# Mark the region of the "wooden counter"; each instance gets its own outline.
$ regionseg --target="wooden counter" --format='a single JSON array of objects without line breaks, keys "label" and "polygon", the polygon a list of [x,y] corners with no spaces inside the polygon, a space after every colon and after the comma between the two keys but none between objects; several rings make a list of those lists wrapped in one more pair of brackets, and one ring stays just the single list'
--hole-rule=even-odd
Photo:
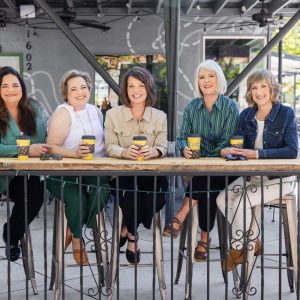
[{"label": "wooden counter", "polygon": [[105,158],[99,158],[92,160],[88,160],[65,158],[60,161],[42,161],[37,158],[33,158],[23,161],[13,158],[0,158],[0,171],[16,170],[29,171],[117,171],[152,171],[177,173],[181,171],[184,172],[193,172],[197,171],[202,172],[253,172],[295,172],[300,174],[300,159],[284,159],[236,161],[227,161],[221,158],[202,158],[194,160],[190,160],[183,158],[169,158],[157,159],[146,161],[133,161],[121,159]]}]

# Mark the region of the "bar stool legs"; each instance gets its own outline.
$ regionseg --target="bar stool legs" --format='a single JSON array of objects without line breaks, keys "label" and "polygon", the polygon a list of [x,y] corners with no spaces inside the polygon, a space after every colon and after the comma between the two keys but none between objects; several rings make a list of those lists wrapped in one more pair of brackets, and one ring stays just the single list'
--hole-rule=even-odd
[{"label": "bar stool legs", "polygon": [[[294,292],[294,283],[296,287],[297,281],[297,244],[296,205],[296,199],[294,194],[290,194],[282,198],[283,227],[284,231],[287,260],[287,271],[288,281],[291,292]],[[233,270],[234,289],[238,297],[243,293],[245,299],[248,298],[251,281],[251,275],[257,258],[254,257],[255,241],[247,242],[247,257],[246,262],[242,266],[240,281],[238,285],[238,274],[236,269]],[[260,220],[261,210],[261,206],[255,206],[253,209],[253,214],[251,222],[250,231],[254,232],[253,236],[258,236],[258,223]],[[279,206],[280,204],[279,198],[269,204]]]},{"label": "bar stool legs", "polygon": [[[194,255],[194,250],[196,243],[198,227],[198,207],[196,204],[193,208],[191,216],[187,217],[183,224],[183,228],[180,235],[179,246],[178,259],[176,275],[175,280],[175,284],[178,284],[182,268],[182,264],[184,256],[186,259],[186,268],[185,291],[185,299],[191,299],[192,295],[191,296],[192,285],[193,263],[195,262]],[[189,218],[191,223],[191,237],[190,235],[191,240],[187,242],[187,247],[189,247],[186,257],[184,254],[186,240],[189,239],[187,232],[189,225]]]},{"label": "bar stool legs", "polygon": [[[109,300],[113,299],[114,286],[115,286],[118,275],[119,266],[119,239],[121,231],[122,221],[122,211],[119,207],[115,207],[114,212],[113,234],[112,237],[111,260],[110,266],[109,277],[107,288],[107,295]],[[166,287],[164,269],[163,249],[162,242],[160,212],[157,212],[153,218],[151,227],[153,231],[155,238],[155,264],[156,266],[158,279],[161,298],[163,300],[167,299],[166,292]]]},{"label": "bar stool legs", "polygon": [[27,246],[26,243],[25,236],[21,241],[21,246],[23,261],[24,270],[26,275],[26,279],[31,281],[31,284],[34,295],[38,294],[36,282],[35,277],[34,264],[32,246],[32,242],[30,230],[28,230],[27,239]]},{"label": "bar stool legs", "polygon": [[[64,211],[64,202],[56,199],[55,201],[54,224],[53,238],[52,257],[52,265],[50,283],[49,289],[52,290],[55,285],[55,290],[54,299],[58,300],[60,297],[62,287],[63,277],[63,263],[64,249],[65,245],[64,244],[67,228],[67,222]],[[104,217],[104,213],[102,210],[96,217],[95,227],[93,229],[93,234],[95,246],[96,256],[99,278],[102,286],[106,285],[106,279],[108,272],[108,249],[107,244],[105,224]]]},{"label": "bar stool legs", "polygon": [[154,233],[155,239],[155,254],[157,273],[158,279],[161,298],[163,300],[167,299],[166,292],[166,288],[165,277],[164,268],[163,247],[162,242],[161,225],[160,212],[157,212],[152,221],[152,229]]},{"label": "bar stool legs", "polygon": [[93,234],[95,245],[96,256],[99,276],[100,276],[100,280],[102,285],[103,286],[107,285],[108,276],[109,262],[108,254],[107,235],[105,224],[104,216],[104,212],[103,211],[97,215],[95,225],[93,229]]}]

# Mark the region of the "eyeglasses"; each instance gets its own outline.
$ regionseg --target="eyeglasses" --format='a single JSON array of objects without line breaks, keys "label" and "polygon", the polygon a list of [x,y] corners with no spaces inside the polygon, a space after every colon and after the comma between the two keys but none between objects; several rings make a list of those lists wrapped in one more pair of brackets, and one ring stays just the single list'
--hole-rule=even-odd
[{"label": "eyeglasses", "polygon": [[40,156],[40,160],[62,160],[63,158],[64,157],[60,154],[49,154],[45,153],[47,154],[43,154]]}]

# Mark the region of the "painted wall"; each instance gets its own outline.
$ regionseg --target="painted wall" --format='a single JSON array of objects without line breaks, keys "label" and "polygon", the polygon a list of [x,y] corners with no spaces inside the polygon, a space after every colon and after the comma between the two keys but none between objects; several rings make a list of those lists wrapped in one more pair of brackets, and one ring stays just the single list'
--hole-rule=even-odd
[{"label": "painted wall", "polygon": [[[33,29],[8,23],[7,30],[0,30],[0,45],[3,52],[12,51],[24,53],[24,76],[30,96],[35,98],[44,104],[45,108],[50,112],[62,101],[58,88],[60,78],[64,72],[70,69],[77,69],[87,71],[93,76],[94,72],[92,67],[75,48],[62,32],[56,29],[52,30],[46,30],[36,29],[37,37],[33,36]],[[109,54],[114,55],[135,53],[140,54],[153,54],[165,52],[164,31],[163,19],[158,16],[143,16],[141,22],[137,22],[137,17],[130,17],[108,24],[112,27],[108,32],[104,33],[96,29],[87,28],[79,29],[73,31],[92,54]],[[194,74],[197,66],[203,57],[203,25],[196,22],[205,23],[205,19],[194,18],[191,22],[182,20],[180,34],[181,39],[180,48],[179,81],[178,112],[179,121],[183,109],[190,99],[195,95],[193,90]],[[263,35],[262,29],[257,27],[253,28],[244,28],[241,34],[239,26],[223,30],[218,30],[225,25],[217,24],[206,26],[206,35]],[[26,55],[29,51],[32,56],[32,71],[26,71]],[[26,44],[29,40],[33,47],[27,51]],[[229,21],[220,18],[219,22]],[[30,38],[26,35],[30,29]]]}]

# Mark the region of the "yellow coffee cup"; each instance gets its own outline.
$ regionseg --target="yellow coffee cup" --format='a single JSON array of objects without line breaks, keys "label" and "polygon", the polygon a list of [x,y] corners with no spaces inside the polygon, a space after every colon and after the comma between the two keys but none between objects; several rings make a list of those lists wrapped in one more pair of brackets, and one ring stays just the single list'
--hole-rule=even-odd
[{"label": "yellow coffee cup", "polygon": [[200,152],[201,142],[201,138],[199,134],[189,134],[187,138],[188,146],[190,149],[192,153],[192,159],[196,159],[200,158]]},{"label": "yellow coffee cup", "polygon": [[95,146],[96,139],[95,136],[91,135],[86,135],[82,136],[82,144],[89,147],[89,154],[86,154],[88,155],[82,157],[83,159],[88,160],[92,160],[94,158]]},{"label": "yellow coffee cup", "polygon": [[26,160],[29,158],[29,154],[30,138],[29,136],[18,136],[16,137],[16,141],[18,152],[18,159],[21,160]]},{"label": "yellow coffee cup", "polygon": [[[138,146],[139,150],[144,146],[147,145],[148,141],[147,143],[147,138],[144,136],[134,136],[132,139],[132,144]],[[144,156],[142,155],[138,155],[136,159],[136,160],[140,161],[144,160]]]},{"label": "yellow coffee cup", "polygon": [[230,140],[230,146],[233,147],[242,149],[243,148],[243,144],[244,140],[243,136],[232,136]]}]

